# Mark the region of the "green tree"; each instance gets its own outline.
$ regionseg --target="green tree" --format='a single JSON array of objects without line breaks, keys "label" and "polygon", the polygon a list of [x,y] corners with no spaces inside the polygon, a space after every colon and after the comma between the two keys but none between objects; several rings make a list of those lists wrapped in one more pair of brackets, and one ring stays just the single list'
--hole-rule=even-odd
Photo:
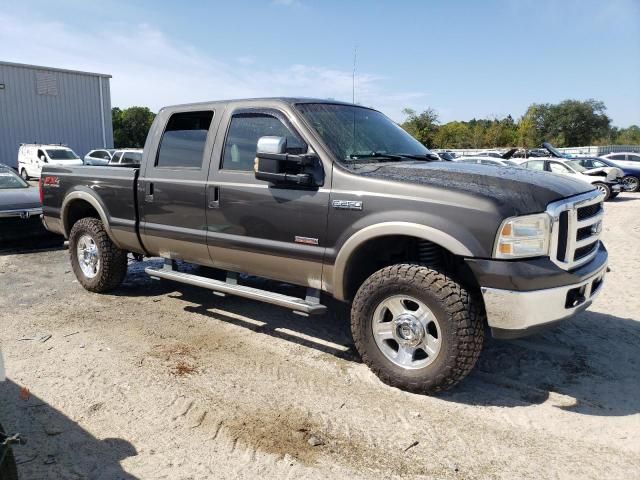
[{"label": "green tree", "polygon": [[147,134],[154,119],[155,115],[149,108],[134,106],[123,110],[117,107],[112,109],[112,117],[114,137],[114,144],[115,148],[143,148]]},{"label": "green tree", "polygon": [[621,129],[616,132],[614,143],[620,145],[640,145],[640,127],[636,125],[632,125],[625,129]]},{"label": "green tree", "polygon": [[517,132],[518,146],[526,148],[532,148],[539,145],[539,137],[536,123],[539,118],[539,112],[536,105],[531,105],[518,124]]},{"label": "green tree", "polygon": [[406,107],[403,112],[407,117],[401,126],[404,129],[421,143],[429,148],[432,148],[435,135],[438,129],[438,116],[434,109],[428,108],[426,110],[419,114],[414,110]]},{"label": "green tree", "polygon": [[462,122],[454,121],[440,126],[434,138],[434,146],[438,148],[471,148],[471,133],[469,128],[467,122]]}]

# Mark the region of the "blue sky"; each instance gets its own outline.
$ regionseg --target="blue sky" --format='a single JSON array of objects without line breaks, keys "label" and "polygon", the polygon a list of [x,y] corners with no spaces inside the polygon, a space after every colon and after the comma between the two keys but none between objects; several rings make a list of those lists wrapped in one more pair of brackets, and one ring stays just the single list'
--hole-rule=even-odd
[{"label": "blue sky", "polygon": [[166,104],[249,96],[309,96],[350,100],[353,53],[357,47],[356,101],[382,110],[396,120],[402,120],[402,108],[436,108],[442,121],[522,114],[531,102],[557,102],[567,98],[604,100],[615,125],[640,124],[640,0],[571,0],[397,1],[269,0],[209,2],[201,1],[57,1],[21,0],[0,9],[0,60],[112,73],[112,106],[148,105],[155,110]]}]

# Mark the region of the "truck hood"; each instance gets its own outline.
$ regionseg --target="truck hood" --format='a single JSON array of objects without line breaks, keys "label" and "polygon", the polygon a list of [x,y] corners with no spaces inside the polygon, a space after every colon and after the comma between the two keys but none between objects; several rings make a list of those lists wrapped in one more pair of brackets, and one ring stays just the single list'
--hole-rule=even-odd
[{"label": "truck hood", "polygon": [[372,164],[356,172],[364,176],[423,185],[435,188],[458,191],[469,194],[491,199],[504,211],[510,215],[522,215],[544,211],[549,203],[593,190],[592,186],[584,181],[561,175],[515,167],[492,166],[451,162],[403,162],[392,164]]},{"label": "truck hood", "polygon": [[40,202],[38,189],[33,187],[23,188],[0,189],[0,211],[37,208],[41,206]]}]

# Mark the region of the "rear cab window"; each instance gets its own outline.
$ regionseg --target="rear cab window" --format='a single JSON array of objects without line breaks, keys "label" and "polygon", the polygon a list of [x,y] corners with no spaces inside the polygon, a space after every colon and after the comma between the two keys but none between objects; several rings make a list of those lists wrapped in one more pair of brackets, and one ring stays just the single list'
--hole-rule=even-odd
[{"label": "rear cab window", "polygon": [[203,161],[203,156],[209,130],[213,117],[213,111],[193,111],[176,113],[172,114],[168,121],[158,148],[155,164],[156,168],[172,168],[201,169]]}]

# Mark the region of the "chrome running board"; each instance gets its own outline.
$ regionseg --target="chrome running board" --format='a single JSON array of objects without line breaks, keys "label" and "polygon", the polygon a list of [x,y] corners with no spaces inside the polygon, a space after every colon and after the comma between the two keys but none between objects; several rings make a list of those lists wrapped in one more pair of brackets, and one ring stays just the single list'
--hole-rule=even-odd
[{"label": "chrome running board", "polygon": [[145,272],[153,278],[171,280],[182,283],[209,289],[215,293],[228,294],[259,301],[291,309],[295,312],[304,316],[322,314],[327,310],[326,306],[316,302],[317,296],[309,296],[305,299],[285,295],[238,284],[230,282],[226,282],[192,274],[180,272],[170,268],[156,268],[146,267]]}]

